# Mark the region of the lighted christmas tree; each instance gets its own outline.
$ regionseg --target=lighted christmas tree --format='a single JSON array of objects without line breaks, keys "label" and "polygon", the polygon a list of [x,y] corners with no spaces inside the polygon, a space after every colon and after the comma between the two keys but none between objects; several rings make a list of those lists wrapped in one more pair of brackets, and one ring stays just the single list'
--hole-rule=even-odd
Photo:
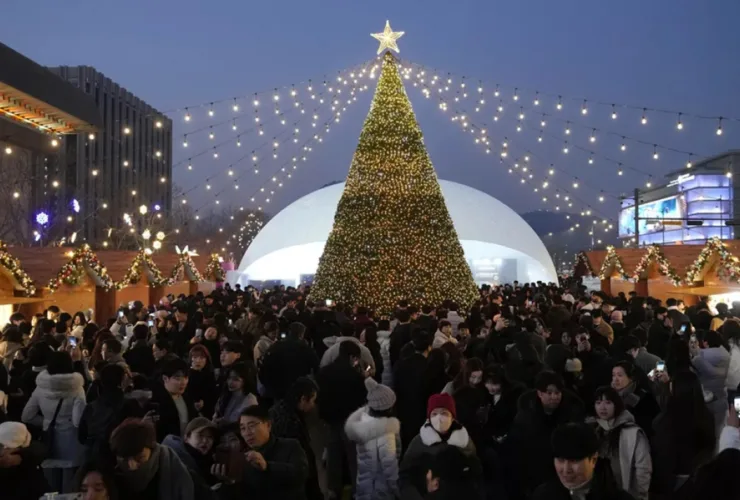
[{"label": "lighted christmas tree", "polygon": [[[403,298],[417,304],[441,304],[446,298],[468,306],[478,297],[477,289],[447,208],[433,167],[424,144],[422,135],[398,71],[398,62],[389,51],[383,58],[382,70],[369,114],[365,122],[335,217],[333,227],[320,261],[312,290],[312,298],[319,300],[330,299],[351,304],[368,306],[380,311],[390,311]],[[396,38],[387,38],[394,46]]]}]

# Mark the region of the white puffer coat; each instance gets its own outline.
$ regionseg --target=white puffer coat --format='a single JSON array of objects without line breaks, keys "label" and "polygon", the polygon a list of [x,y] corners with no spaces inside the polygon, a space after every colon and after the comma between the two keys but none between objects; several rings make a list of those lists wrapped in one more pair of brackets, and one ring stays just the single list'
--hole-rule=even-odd
[{"label": "white puffer coat", "polygon": [[391,331],[383,331],[381,330],[377,332],[377,339],[380,345],[381,356],[383,361],[382,384],[387,386],[393,389],[393,376],[390,355],[390,339]]},{"label": "white puffer coat", "polygon": [[356,443],[357,457],[357,474],[355,500],[392,500],[398,497],[398,467],[401,449],[400,440],[400,422],[395,418],[378,418],[370,416],[367,412],[367,408],[363,407],[354,412],[348,419],[345,425],[345,431],[349,439]]}]

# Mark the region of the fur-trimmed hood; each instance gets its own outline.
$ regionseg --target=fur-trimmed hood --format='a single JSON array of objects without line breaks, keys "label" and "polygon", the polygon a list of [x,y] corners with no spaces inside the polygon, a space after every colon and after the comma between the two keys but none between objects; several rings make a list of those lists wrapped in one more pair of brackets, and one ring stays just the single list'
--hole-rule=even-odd
[{"label": "fur-trimmed hood", "polygon": [[372,440],[388,434],[398,434],[400,431],[400,423],[398,419],[394,417],[376,417],[370,416],[367,412],[367,407],[362,407],[350,415],[345,425],[345,431],[349,439],[354,442],[361,443],[366,443]]},{"label": "fur-trimmed hood", "polygon": [[[450,435],[446,442],[451,445],[461,449],[467,448],[470,441],[469,435],[466,429],[455,420],[452,425]],[[419,435],[423,444],[427,446],[431,446],[444,441],[436,430],[432,426],[429,420],[427,420],[420,430]]]},{"label": "fur-trimmed hood", "polygon": [[84,381],[82,375],[76,372],[68,374],[60,374],[50,375],[45,369],[37,376],[36,381],[37,388],[47,391],[54,396],[61,398],[65,398],[79,396],[81,392],[84,396]]}]

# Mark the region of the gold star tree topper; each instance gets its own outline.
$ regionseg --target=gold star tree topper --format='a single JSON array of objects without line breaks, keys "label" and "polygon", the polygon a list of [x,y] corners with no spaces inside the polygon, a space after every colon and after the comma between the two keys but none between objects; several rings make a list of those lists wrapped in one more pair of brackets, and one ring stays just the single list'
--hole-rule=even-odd
[{"label": "gold star tree topper", "polygon": [[386,21],[385,30],[381,33],[371,34],[371,36],[379,41],[380,45],[377,52],[378,56],[386,49],[393,50],[400,53],[397,43],[397,40],[405,34],[405,32],[393,32],[388,21]]}]

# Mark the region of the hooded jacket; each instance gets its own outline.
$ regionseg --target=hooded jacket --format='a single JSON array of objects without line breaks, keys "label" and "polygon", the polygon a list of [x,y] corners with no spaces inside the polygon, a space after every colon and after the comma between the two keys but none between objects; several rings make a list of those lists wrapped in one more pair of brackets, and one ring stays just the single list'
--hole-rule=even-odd
[{"label": "hooded jacket", "polygon": [[357,457],[357,474],[355,500],[394,500],[398,495],[398,464],[401,449],[400,440],[400,422],[395,418],[377,418],[368,414],[367,408],[363,407],[355,411],[348,419],[345,425],[345,431],[349,439],[356,443]]},{"label": "hooded jacket", "polygon": [[[399,470],[399,487],[402,500],[421,500],[425,497],[422,492],[426,491],[425,484],[427,470],[424,469],[428,464],[430,459],[443,451],[446,447],[453,446],[459,448],[463,454],[472,459],[476,456],[476,449],[466,429],[454,420],[446,441],[432,426],[428,419],[421,428],[418,435],[411,441],[402,459]],[[480,469],[480,463],[475,459],[476,468]]]},{"label": "hooded jacket", "polygon": [[697,356],[692,359],[692,363],[697,373],[700,382],[704,390],[712,392],[714,396],[714,400],[708,403],[707,406],[714,416],[716,431],[718,436],[724,423],[727,411],[727,396],[726,383],[730,362],[730,355],[724,347],[714,347],[700,350]]},{"label": "hooded jacket", "polygon": [[[599,456],[610,460],[613,474],[618,484],[638,500],[647,500],[652,472],[652,463],[649,442],[645,433],[636,423],[634,418],[628,410],[624,410],[612,423],[599,419],[592,419],[588,420],[596,427],[596,431],[602,441],[602,446]],[[613,433],[618,433],[618,448],[609,450],[609,442]]]},{"label": "hooded jacket", "polygon": [[337,359],[339,355],[339,347],[342,342],[347,341],[355,342],[361,348],[361,359],[366,366],[370,366],[375,370],[375,363],[371,351],[361,343],[360,340],[354,337],[346,336],[341,336],[339,337],[326,337],[323,342],[328,348],[321,358],[320,365],[321,368],[327,366]]},{"label": "hooded jacket", "polygon": [[432,346],[434,348],[438,348],[442,347],[446,343],[457,344],[457,340],[452,336],[448,336],[440,330],[437,330],[434,335]]},{"label": "hooded jacket", "polygon": [[54,428],[54,445],[44,463],[44,467],[74,467],[79,465],[81,447],[77,437],[77,431],[86,403],[82,375],[76,373],[50,375],[45,369],[36,377],[36,388],[23,410],[21,420],[25,423],[35,424],[47,430],[61,399],[61,404]]}]

